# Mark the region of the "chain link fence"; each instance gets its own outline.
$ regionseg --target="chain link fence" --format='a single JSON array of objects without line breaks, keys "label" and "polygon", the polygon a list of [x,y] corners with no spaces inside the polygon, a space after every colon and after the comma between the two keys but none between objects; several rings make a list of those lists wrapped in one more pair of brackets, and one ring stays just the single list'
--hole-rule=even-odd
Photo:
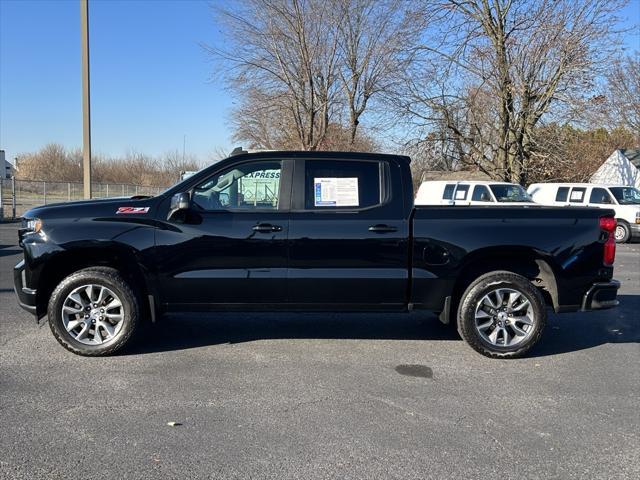
[{"label": "chain link fence", "polygon": [[[74,201],[83,199],[83,184],[79,182],[49,182],[12,179],[0,179],[0,220],[11,220],[19,218],[22,214],[33,207],[54,203]],[[159,194],[165,187],[131,185],[127,184],[114,184],[92,183],[92,190],[93,198],[103,198],[130,197],[136,195],[148,195],[153,196]]]}]

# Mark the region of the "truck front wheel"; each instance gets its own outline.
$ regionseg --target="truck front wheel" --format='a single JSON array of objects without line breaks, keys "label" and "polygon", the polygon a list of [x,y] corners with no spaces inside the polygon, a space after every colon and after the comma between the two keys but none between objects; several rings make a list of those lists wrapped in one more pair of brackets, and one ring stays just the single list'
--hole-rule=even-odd
[{"label": "truck front wheel", "polygon": [[52,294],[48,306],[48,315],[50,328],[55,337],[62,346],[73,353],[86,356],[100,356],[112,354],[126,345],[132,337],[139,319],[139,304],[136,296],[117,270],[103,267],[97,267],[80,270],[66,277],[56,288]]},{"label": "truck front wheel", "polygon": [[457,317],[457,326],[461,335],[470,346],[483,355],[494,358],[513,358],[522,356],[534,346],[540,338],[546,323],[546,309],[543,297],[527,278],[511,272],[503,271],[494,271],[481,276],[468,286],[460,300]]}]

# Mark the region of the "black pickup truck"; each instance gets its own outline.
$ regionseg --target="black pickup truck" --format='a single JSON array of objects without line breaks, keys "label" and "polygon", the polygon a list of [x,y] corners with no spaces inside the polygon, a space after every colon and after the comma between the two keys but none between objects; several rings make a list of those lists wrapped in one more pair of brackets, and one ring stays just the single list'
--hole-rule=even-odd
[{"label": "black pickup truck", "polygon": [[25,214],[19,240],[25,257],[14,269],[15,288],[20,305],[39,319],[47,315],[53,334],[66,349],[81,355],[109,355],[125,345],[143,320],[156,321],[164,311],[268,310],[309,311],[407,311],[423,308],[437,313],[444,324],[452,323],[475,350],[490,357],[515,357],[525,354],[539,339],[545,326],[547,306],[558,312],[591,310],[615,306],[619,283],[612,279],[615,248],[613,211],[600,209],[532,206],[498,207],[414,207],[409,157],[391,155],[325,152],[242,152],[209,167],[153,198],[138,197],[66,203],[36,208]]}]

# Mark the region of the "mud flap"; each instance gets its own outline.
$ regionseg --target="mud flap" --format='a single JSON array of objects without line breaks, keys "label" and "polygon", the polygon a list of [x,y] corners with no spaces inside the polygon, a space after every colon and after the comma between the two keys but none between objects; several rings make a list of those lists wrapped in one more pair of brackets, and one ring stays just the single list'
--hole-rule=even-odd
[{"label": "mud flap", "polygon": [[448,325],[450,322],[451,299],[451,296],[447,296],[445,299],[443,308],[438,317],[441,323]]}]

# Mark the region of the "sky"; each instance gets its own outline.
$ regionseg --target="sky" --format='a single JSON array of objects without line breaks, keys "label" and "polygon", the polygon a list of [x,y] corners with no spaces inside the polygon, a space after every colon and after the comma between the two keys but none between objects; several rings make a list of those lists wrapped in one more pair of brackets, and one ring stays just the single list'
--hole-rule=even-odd
[{"label": "sky", "polygon": [[[229,117],[233,102],[200,44],[218,44],[222,41],[211,10],[211,2],[203,0],[90,0],[92,152],[112,156],[135,152],[157,155],[176,150],[182,152],[184,139],[187,152],[206,162],[216,158],[219,150],[230,151],[233,147]],[[20,153],[34,151],[51,142],[60,143],[69,149],[82,146],[80,25],[78,0],[0,0],[0,147],[11,161]],[[625,35],[624,44],[628,50],[640,50],[640,0],[632,0],[621,14],[623,28],[632,29]]]},{"label": "sky", "polygon": [[[159,155],[169,151],[182,151],[185,138],[186,151],[205,161],[212,157],[216,148],[231,151],[229,110],[233,102],[219,79],[212,81],[213,66],[200,44],[220,41],[208,1],[132,1],[90,0],[89,17],[91,85],[92,151],[115,156],[131,151]],[[17,154],[35,150],[50,142],[58,142],[69,148],[82,147],[80,25],[79,0],[22,1],[18,0],[0,0],[0,149],[5,149],[7,159],[12,161]]]}]

